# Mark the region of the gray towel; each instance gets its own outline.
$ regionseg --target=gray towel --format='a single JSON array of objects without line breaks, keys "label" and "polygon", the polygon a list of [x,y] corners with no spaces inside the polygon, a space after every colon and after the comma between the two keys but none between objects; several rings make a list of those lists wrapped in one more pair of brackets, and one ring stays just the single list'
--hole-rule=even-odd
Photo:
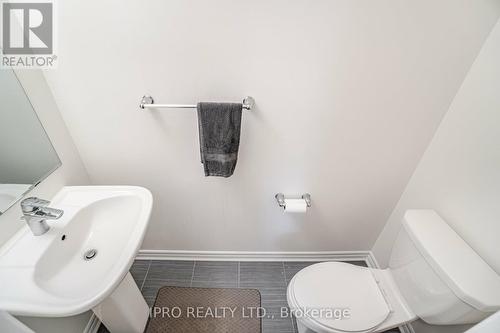
[{"label": "gray towel", "polygon": [[242,111],[242,103],[209,103],[203,102],[197,104],[201,161],[204,167],[205,176],[213,176],[228,177],[232,175],[236,166],[239,147]]}]

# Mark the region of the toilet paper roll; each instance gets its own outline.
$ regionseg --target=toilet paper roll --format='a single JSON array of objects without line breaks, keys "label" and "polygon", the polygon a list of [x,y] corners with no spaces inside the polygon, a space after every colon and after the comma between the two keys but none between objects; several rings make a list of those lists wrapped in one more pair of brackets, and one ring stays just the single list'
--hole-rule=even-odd
[{"label": "toilet paper roll", "polygon": [[307,209],[307,205],[304,199],[285,199],[285,205],[284,212],[287,213],[305,213]]}]

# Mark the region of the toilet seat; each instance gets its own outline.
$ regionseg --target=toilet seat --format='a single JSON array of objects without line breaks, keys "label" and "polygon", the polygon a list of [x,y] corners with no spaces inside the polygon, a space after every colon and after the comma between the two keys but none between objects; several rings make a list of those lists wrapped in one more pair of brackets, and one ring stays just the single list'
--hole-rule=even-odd
[{"label": "toilet seat", "polygon": [[[287,292],[287,297],[289,305],[299,321],[316,332],[371,332],[377,329],[392,314],[392,309],[385,295],[371,269],[340,262],[325,262],[309,266],[297,273],[290,283]],[[340,311],[349,310],[350,317],[342,316]],[[317,309],[316,313],[312,313],[312,309]],[[317,313],[321,309],[326,309],[321,313]],[[310,312],[306,312],[309,308]]]}]

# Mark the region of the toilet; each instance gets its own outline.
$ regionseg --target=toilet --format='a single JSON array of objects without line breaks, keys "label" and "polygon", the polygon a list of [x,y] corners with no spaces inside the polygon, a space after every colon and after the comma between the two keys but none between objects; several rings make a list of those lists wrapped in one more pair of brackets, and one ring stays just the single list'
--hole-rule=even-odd
[{"label": "toilet", "polygon": [[410,322],[419,318],[430,324],[439,325],[469,324],[478,322],[500,309],[500,277],[434,210],[410,210],[405,213],[403,224],[392,251],[388,269],[367,268],[341,262],[325,262],[308,266],[296,274],[290,282],[287,291],[287,301],[292,312],[296,317],[299,333],[381,332]]}]

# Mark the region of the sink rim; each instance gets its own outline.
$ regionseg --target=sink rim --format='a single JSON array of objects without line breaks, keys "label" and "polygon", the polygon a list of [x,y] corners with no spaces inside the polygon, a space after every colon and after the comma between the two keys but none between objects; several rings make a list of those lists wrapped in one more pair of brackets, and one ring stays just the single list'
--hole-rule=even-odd
[{"label": "sink rim", "polygon": [[[4,245],[0,249],[0,283],[7,283],[7,288],[15,288],[12,292],[0,290],[0,308],[15,315],[23,315],[45,317],[69,316],[78,314],[91,309],[97,305],[113,292],[128,272],[142,243],[150,219],[153,201],[152,194],[148,189],[137,186],[68,186],[63,188],[53,197],[51,206],[58,208],[59,204],[63,209],[74,207],[73,211],[59,221],[53,222],[52,227],[47,234],[40,236],[33,236],[26,225]],[[73,296],[63,297],[51,293],[37,284],[34,273],[38,262],[42,257],[41,253],[44,253],[51,244],[59,239],[60,235],[78,212],[91,204],[103,199],[119,196],[124,195],[133,195],[139,198],[141,203],[137,219],[126,239],[124,247],[117,258],[118,264],[108,274],[115,275],[106,282],[108,283],[90,289],[88,295],[84,297],[77,297]],[[84,198],[80,206],[70,205],[71,200],[67,200],[67,195],[72,193],[82,193]],[[30,248],[25,248],[32,241],[36,251],[41,251],[39,255],[29,252]],[[23,256],[20,264],[12,264],[14,254]],[[12,258],[8,258],[11,251]]]}]

